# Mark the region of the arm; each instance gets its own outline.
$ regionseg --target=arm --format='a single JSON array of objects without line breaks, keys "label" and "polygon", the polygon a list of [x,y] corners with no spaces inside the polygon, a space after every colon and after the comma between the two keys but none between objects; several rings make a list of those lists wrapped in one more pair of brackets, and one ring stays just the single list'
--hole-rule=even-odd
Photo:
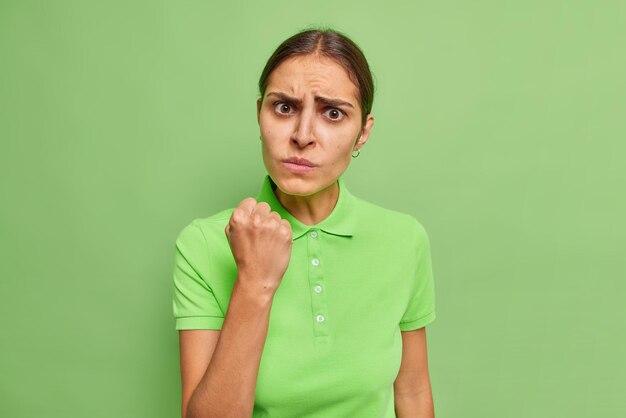
[{"label": "arm", "polygon": [[[275,293],[289,264],[293,240],[290,223],[272,210],[267,202],[258,202],[253,198],[246,198],[234,209],[230,219],[224,230],[237,267],[237,276],[233,286],[227,311],[223,317],[223,322],[215,320],[219,307],[207,282],[201,277],[198,259],[207,259],[206,246],[208,242],[199,228],[185,228],[177,240],[174,298],[174,313],[179,319],[190,313],[194,316],[205,313],[213,313],[213,324],[222,324],[220,333],[208,331],[181,334],[181,373],[183,381],[183,418],[207,418],[214,417],[227,418],[250,417],[254,408],[255,390],[262,353],[266,341],[271,307]],[[202,274],[221,274],[213,272],[208,273],[206,268]]]},{"label": "arm", "polygon": [[394,384],[394,394],[395,410],[397,418],[434,418],[434,408],[428,368],[426,336],[425,327],[410,331],[402,332],[402,357],[400,370]]},{"label": "arm", "polygon": [[180,329],[179,334],[180,363],[182,390],[182,411],[181,416],[186,418],[189,401],[195,389],[198,385],[206,371],[220,335],[221,330],[207,329]]},{"label": "arm", "polygon": [[[222,328],[216,343],[214,351],[210,349],[206,355],[190,354],[187,348],[191,343],[191,337],[183,339],[181,333],[181,371],[183,379],[183,403],[182,410],[183,418],[236,417],[250,417],[253,410],[256,384],[261,356],[266,339],[273,294],[259,292],[240,284],[239,277],[234,285],[232,295]],[[208,364],[197,386],[193,389],[199,375],[196,368],[195,378],[192,368]],[[207,347],[202,347],[196,342],[195,346],[206,353]],[[190,399],[185,405],[186,396]]]}]

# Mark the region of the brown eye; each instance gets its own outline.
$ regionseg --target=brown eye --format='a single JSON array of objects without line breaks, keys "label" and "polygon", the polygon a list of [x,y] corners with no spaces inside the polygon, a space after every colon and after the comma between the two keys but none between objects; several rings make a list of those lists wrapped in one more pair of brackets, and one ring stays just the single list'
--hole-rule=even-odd
[{"label": "brown eye", "polygon": [[331,120],[336,121],[342,120],[345,115],[344,112],[338,109],[334,108],[330,108],[325,112]]},{"label": "brown eye", "polygon": [[289,104],[281,102],[277,103],[276,103],[274,108],[277,113],[282,114],[288,114],[291,107]]}]

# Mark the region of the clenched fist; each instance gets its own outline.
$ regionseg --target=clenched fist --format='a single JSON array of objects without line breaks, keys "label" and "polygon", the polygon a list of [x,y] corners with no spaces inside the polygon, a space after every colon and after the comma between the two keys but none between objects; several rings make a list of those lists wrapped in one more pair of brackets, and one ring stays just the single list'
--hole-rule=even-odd
[{"label": "clenched fist", "polygon": [[279,214],[271,209],[267,202],[257,202],[253,197],[248,197],[240,202],[234,210],[228,223],[224,229],[237,266],[238,274],[238,280],[244,281],[244,285],[256,289],[275,293],[288,266],[291,257],[292,241],[292,232],[290,224],[286,219],[282,219]]}]

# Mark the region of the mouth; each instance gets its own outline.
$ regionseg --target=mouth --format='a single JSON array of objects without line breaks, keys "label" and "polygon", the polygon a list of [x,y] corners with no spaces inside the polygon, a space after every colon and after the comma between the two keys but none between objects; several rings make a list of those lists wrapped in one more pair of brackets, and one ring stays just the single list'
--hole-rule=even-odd
[{"label": "mouth", "polygon": [[316,165],[308,160],[296,157],[292,157],[287,159],[282,160],[283,166],[284,164],[285,169],[294,174],[298,174],[307,173],[315,169]]},{"label": "mouth", "polygon": [[309,167],[314,167],[317,165],[306,159],[295,157],[291,157],[283,160],[284,163],[297,165]]}]

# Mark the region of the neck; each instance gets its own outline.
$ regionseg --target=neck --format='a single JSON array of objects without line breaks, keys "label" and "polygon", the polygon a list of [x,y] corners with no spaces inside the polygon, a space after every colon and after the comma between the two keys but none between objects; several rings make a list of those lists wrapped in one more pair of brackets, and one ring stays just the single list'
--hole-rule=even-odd
[{"label": "neck", "polygon": [[292,195],[284,193],[272,182],[272,187],[277,198],[283,207],[297,219],[305,225],[314,225],[319,223],[328,217],[335,207],[338,200],[339,192],[338,180],[329,186],[311,195],[306,196]]}]

